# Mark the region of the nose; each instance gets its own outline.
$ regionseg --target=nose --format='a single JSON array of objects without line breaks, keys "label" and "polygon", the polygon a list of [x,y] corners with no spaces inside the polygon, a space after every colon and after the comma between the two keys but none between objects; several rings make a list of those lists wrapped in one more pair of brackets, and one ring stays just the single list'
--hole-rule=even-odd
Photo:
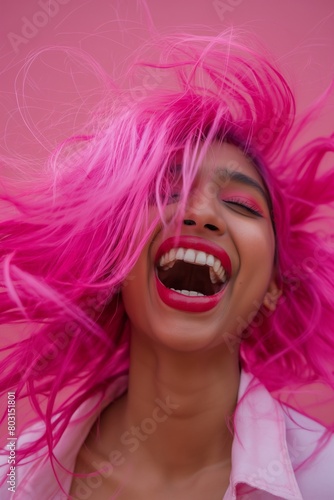
[{"label": "nose", "polygon": [[[208,223],[205,223],[203,227],[208,229],[212,231],[219,231],[219,228],[216,226],[212,224]],[[184,219],[183,223],[185,224],[183,225],[197,225],[196,221],[192,219]]]},{"label": "nose", "polygon": [[207,189],[201,190],[198,189],[189,196],[183,220],[183,225],[188,226],[194,226],[195,231],[206,232],[208,231],[213,232],[218,235],[226,232],[226,223],[223,216],[223,212],[219,204],[216,191]]}]

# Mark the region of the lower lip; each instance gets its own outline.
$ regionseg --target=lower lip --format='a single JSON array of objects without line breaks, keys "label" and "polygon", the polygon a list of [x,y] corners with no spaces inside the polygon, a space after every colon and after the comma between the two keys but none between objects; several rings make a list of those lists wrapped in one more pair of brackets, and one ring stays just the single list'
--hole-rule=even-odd
[{"label": "lower lip", "polygon": [[157,290],[160,298],[166,305],[175,309],[187,312],[197,313],[204,312],[208,311],[214,308],[219,302],[224,292],[224,288],[220,292],[210,296],[189,296],[181,294],[170,289],[164,286],[161,282],[157,276],[155,276]]}]

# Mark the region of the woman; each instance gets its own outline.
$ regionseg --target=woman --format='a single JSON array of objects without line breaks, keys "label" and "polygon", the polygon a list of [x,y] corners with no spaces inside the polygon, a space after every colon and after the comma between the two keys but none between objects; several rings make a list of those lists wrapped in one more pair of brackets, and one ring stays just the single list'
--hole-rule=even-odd
[{"label": "woman", "polygon": [[[310,120],[309,115],[295,124],[295,102],[285,79],[263,55],[225,33],[217,37],[175,36],[161,41],[159,62],[136,65],[144,85],[113,93],[109,106],[92,135],[74,138],[57,151],[35,188],[11,195],[9,186],[2,196],[18,210],[16,214],[1,223],[1,315],[3,322],[29,321],[33,332],[14,346],[2,363],[2,391],[15,390],[17,399],[28,395],[37,414],[35,425],[21,435],[16,446],[16,494],[4,483],[1,491],[4,498],[15,498],[226,499],[331,499],[334,487],[330,466],[334,455],[333,422],[327,422],[327,428],[310,417],[314,381],[333,389],[333,260],[332,231],[315,231],[313,221],[323,230],[327,218],[320,208],[333,203],[333,170],[320,171],[324,154],[333,150],[333,138],[319,138],[293,152],[295,141]],[[309,391],[310,403],[285,397]],[[146,76],[157,73],[154,85],[148,85]],[[5,452],[4,474],[9,473]]]}]

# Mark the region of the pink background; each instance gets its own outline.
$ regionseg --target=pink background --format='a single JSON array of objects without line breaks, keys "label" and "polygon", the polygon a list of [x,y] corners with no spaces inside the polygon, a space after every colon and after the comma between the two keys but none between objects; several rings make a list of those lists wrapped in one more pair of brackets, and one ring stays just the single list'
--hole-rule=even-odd
[{"label": "pink background", "polygon": [[[0,38],[1,44],[0,153],[29,155],[33,161],[46,155],[56,142],[74,132],[80,132],[81,124],[102,92],[101,82],[93,73],[78,64],[75,53],[69,58],[54,47],[63,46],[81,49],[94,57],[111,76],[117,78],[123,63],[132,52],[146,38],[144,11],[136,6],[144,2],[136,0],[1,0]],[[334,75],[334,0],[279,0],[147,0],[147,5],[157,28],[164,31],[187,29],[198,32],[219,32],[230,25],[256,33],[262,39],[277,60],[295,91],[300,110],[326,88]],[[30,62],[22,69],[23,63],[31,52],[48,46],[54,49]],[[317,131],[330,131],[333,125],[330,121],[332,113],[328,112],[317,125]],[[21,107],[21,116],[17,110],[17,100]]]},{"label": "pink background", "polygon": [[[117,78],[124,62],[134,49],[144,41],[147,35],[145,28],[143,10],[138,9],[136,0],[0,0],[1,7],[0,36],[1,48],[0,111],[0,154],[23,156],[31,160],[31,167],[35,168],[59,140],[81,130],[81,124],[103,91],[101,80],[89,70],[76,62],[74,54],[68,58],[55,47],[59,45],[81,49],[95,58],[110,75]],[[185,30],[218,33],[230,25],[256,33],[264,42],[277,60],[296,94],[299,109],[303,109],[329,85],[334,73],[334,0],[227,0],[219,2],[212,0],[147,0],[147,4],[157,29],[165,31]],[[317,124],[317,132],[330,132],[333,128],[333,98]],[[31,51],[40,50],[47,46],[54,47],[51,51],[23,65]],[[12,335],[12,330],[1,328],[3,338]],[[17,102],[22,108],[18,111]]]}]

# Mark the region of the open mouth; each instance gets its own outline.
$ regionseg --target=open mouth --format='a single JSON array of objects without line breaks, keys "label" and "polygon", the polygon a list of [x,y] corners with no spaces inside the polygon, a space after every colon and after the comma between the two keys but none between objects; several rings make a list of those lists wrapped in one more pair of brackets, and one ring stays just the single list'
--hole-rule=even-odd
[{"label": "open mouth", "polygon": [[212,296],[220,292],[225,286],[228,280],[228,271],[224,268],[220,259],[212,255],[201,250],[197,250],[190,248],[180,248],[173,248],[163,254],[159,259],[156,266],[156,270],[158,278],[165,287],[178,293],[184,295],[196,297]]}]

